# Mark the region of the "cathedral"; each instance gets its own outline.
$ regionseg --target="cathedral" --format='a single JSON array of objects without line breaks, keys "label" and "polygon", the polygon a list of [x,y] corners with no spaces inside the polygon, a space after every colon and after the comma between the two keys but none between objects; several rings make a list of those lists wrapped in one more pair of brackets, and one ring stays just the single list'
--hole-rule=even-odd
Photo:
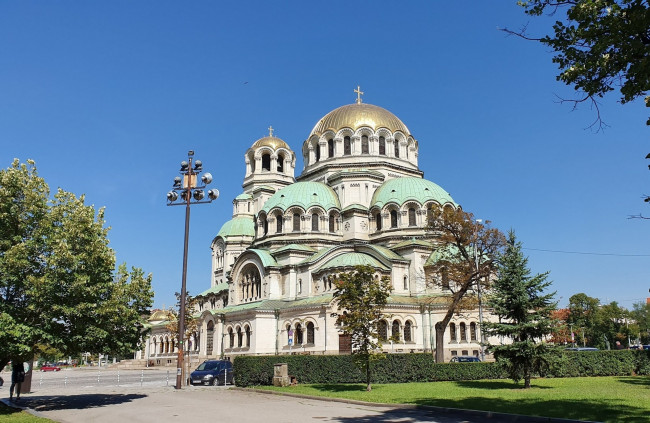
[{"label": "cathedral", "polygon": [[[378,330],[385,353],[430,352],[436,347],[434,325],[445,315],[445,289],[428,283],[426,267],[436,259],[436,236],[427,230],[427,210],[434,203],[448,208],[459,206],[442,187],[426,179],[418,166],[418,142],[403,121],[385,108],[362,102],[361,91],[357,88],[357,102],[334,109],[318,120],[299,150],[304,164],[302,172],[295,176],[296,153],[287,142],[273,135],[273,129],[269,127],[269,135],[254,142],[244,154],[245,171],[241,193],[233,199],[233,217],[223,224],[211,243],[212,269],[210,287],[196,297],[195,314],[198,326],[187,347],[192,361],[241,355],[298,354],[342,354],[351,352],[350,338],[339,330],[331,314],[337,310],[332,303],[333,281],[337,274],[352,270],[359,264],[375,268],[376,277],[388,276],[392,283],[392,291]],[[478,313],[470,312],[454,316],[447,329],[444,348],[446,361],[457,355],[480,355]],[[142,357],[155,365],[175,365],[177,343],[166,330],[165,313],[154,313],[150,319],[151,331]]]}]

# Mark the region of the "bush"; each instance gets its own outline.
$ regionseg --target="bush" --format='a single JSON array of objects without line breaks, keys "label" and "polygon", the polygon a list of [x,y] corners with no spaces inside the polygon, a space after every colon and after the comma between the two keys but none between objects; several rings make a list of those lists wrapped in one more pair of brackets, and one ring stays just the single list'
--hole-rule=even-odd
[{"label": "bush", "polygon": [[[366,380],[352,355],[327,355],[321,356],[305,355],[281,356],[237,356],[234,361],[235,382],[239,386],[249,386],[272,385],[275,363],[288,363],[289,374],[296,377],[300,383],[362,383]],[[372,361],[372,383],[397,383],[443,381],[454,381],[507,378],[507,373],[498,363],[444,363],[436,364],[432,354],[389,354]],[[622,350],[624,351],[564,351],[553,361],[544,376],[549,377],[608,376],[650,375],[650,351]]]}]

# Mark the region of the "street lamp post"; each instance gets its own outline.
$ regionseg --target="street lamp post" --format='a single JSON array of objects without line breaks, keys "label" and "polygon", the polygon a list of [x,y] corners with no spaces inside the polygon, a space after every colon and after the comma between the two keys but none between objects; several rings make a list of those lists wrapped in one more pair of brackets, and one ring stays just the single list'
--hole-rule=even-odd
[{"label": "street lamp post", "polygon": [[[186,288],[190,211],[190,205],[194,204],[209,203],[218,198],[220,192],[216,189],[212,189],[207,192],[208,199],[204,200],[205,194],[204,190],[208,184],[212,183],[212,174],[205,172],[201,178],[202,185],[197,185],[197,177],[202,171],[202,163],[199,159],[193,162],[194,150],[188,151],[188,161],[181,162],[180,173],[183,177],[175,177],[172,190],[167,193],[168,206],[181,205],[185,205],[186,209],[185,218],[184,249],[183,258],[182,281],[179,316],[179,327],[178,332],[179,344],[177,362],[176,390],[182,388],[184,361],[185,310],[186,306]],[[179,198],[180,193],[181,202],[175,203]]]},{"label": "street lamp post", "polygon": [[[485,353],[484,351],[485,343],[483,325],[483,316],[482,297],[482,293],[480,280],[480,276],[479,257],[477,245],[478,245],[478,228],[476,234],[477,238],[474,245],[474,253],[475,263],[477,275],[477,291],[479,311],[479,321],[480,341],[481,345],[480,349],[481,361],[484,362],[485,360]],[[482,223],[482,219],[477,219],[476,222],[478,224]]]}]

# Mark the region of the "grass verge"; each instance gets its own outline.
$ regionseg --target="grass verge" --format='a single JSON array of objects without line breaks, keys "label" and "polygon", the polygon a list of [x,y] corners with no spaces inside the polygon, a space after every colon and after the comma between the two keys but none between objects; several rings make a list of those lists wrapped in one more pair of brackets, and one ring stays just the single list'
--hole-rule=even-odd
[{"label": "grass verge", "polygon": [[2,403],[0,403],[0,423],[43,423],[54,422],[51,420],[34,416],[24,411],[15,408],[9,407]]},{"label": "grass verge", "polygon": [[382,403],[410,404],[501,412],[527,415],[607,422],[650,422],[650,376],[636,376],[634,377],[593,377],[571,378],[537,379],[533,381],[531,389],[525,390],[521,385],[508,380],[494,380],[393,384],[375,384],[371,392],[366,392],[364,384],[314,384],[280,388],[264,386],[259,388],[277,391]]}]

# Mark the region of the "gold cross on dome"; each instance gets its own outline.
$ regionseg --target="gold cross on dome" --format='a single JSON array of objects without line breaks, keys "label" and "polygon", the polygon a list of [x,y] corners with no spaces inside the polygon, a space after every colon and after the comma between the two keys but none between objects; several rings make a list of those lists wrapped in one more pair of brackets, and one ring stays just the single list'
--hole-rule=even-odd
[{"label": "gold cross on dome", "polygon": [[356,93],[357,93],[357,98],[356,102],[357,104],[361,104],[362,102],[361,95],[362,95],[365,93],[360,90],[360,86],[357,86],[357,89],[353,91]]},{"label": "gold cross on dome", "polygon": [[268,131],[269,129],[269,137],[273,137],[273,130],[272,126],[269,126]]}]

